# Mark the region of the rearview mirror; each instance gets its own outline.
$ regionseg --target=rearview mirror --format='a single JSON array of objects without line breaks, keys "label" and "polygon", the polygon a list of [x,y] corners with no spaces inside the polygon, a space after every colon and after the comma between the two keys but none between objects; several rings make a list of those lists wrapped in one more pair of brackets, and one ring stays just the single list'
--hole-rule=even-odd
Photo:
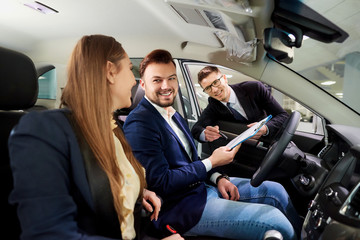
[{"label": "rearview mirror", "polygon": [[291,39],[288,35],[288,33],[276,28],[266,28],[264,31],[264,47],[267,52],[274,58],[279,61],[282,62],[289,64],[293,61],[294,54],[294,50],[292,47],[294,44]]}]

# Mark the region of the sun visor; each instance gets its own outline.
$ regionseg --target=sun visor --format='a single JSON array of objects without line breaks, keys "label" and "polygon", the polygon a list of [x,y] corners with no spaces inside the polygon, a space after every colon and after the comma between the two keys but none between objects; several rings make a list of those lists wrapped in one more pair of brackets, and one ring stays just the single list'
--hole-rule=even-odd
[{"label": "sun visor", "polygon": [[[254,24],[253,20],[254,14],[247,0],[239,1],[230,0],[210,1],[201,1],[197,0],[184,2],[176,0],[167,0],[172,9],[187,23],[209,28],[213,30],[211,33],[215,35],[221,42],[227,53],[227,59],[230,61],[235,61],[241,63],[248,64],[256,60],[256,50],[257,42]],[[199,44],[203,44],[200,41]]]}]

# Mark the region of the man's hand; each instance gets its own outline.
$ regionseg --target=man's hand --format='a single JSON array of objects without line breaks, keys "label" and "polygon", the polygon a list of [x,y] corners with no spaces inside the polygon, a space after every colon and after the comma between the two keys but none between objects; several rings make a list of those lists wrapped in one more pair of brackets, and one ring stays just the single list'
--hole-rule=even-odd
[{"label": "man's hand", "polygon": [[[260,129],[251,139],[255,139],[258,140],[259,138],[267,133],[267,129],[266,125],[263,125]],[[251,127],[257,123],[258,122],[253,122],[255,123],[252,123],[246,126],[250,128]]]},{"label": "man's hand", "polygon": [[205,140],[211,142],[217,139],[222,136],[219,133],[219,126],[215,125],[217,126],[207,126],[204,131],[205,136]]},{"label": "man's hand", "polygon": [[237,187],[225,178],[221,178],[218,182],[217,186],[219,191],[225,200],[226,199],[236,201],[237,201],[240,199],[240,195]]},{"label": "man's hand", "polygon": [[225,146],[220,147],[215,150],[209,158],[210,162],[211,160],[212,166],[213,168],[231,163],[233,160],[235,156],[241,145],[240,143],[239,145],[235,147],[234,147],[231,151],[229,147]]},{"label": "man's hand", "polygon": [[[161,201],[159,197],[153,192],[146,189],[144,189],[143,193],[143,197],[142,204],[147,211],[152,212],[152,214],[150,217],[151,222],[154,218],[156,222],[157,221],[159,213],[161,206]],[[149,202],[151,202],[152,203],[153,207],[151,205]],[[154,209],[152,208],[154,207]]]}]

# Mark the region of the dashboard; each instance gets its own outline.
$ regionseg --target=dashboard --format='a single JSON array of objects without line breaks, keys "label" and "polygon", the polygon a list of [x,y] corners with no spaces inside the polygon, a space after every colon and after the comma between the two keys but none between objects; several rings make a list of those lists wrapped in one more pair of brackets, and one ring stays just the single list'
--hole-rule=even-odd
[{"label": "dashboard", "polygon": [[[348,239],[360,239],[360,148],[360,128],[340,125],[327,125],[329,143],[319,153],[315,161],[319,169],[324,169],[325,180],[320,182],[321,184],[313,200],[309,203],[308,210],[304,223],[302,231],[302,239],[312,240],[319,239],[325,240]],[[315,178],[318,176],[311,176]]]}]

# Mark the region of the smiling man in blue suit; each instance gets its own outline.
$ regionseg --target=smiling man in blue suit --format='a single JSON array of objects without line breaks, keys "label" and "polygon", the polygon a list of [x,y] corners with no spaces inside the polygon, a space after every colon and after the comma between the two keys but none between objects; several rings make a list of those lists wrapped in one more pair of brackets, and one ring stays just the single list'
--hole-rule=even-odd
[{"label": "smiling man in blue suit", "polygon": [[164,200],[158,219],[154,224],[155,228],[165,233],[167,224],[183,235],[203,235],[234,239],[262,239],[266,230],[273,229],[280,231],[285,239],[296,239],[297,232],[293,229],[299,230],[301,223],[297,214],[285,190],[280,184],[267,181],[257,188],[251,187],[249,179],[239,178],[230,178],[216,171],[217,167],[231,163],[240,146],[231,150],[226,147],[221,147],[215,150],[209,158],[200,161],[189,129],[184,119],[172,107],[173,103],[178,91],[178,83],[175,64],[170,53],[164,50],[154,50],[146,56],[140,65],[140,85],[145,91],[145,96],[127,118],[124,125],[124,131],[136,158],[142,163],[146,170],[146,177],[149,189],[154,191]]}]

